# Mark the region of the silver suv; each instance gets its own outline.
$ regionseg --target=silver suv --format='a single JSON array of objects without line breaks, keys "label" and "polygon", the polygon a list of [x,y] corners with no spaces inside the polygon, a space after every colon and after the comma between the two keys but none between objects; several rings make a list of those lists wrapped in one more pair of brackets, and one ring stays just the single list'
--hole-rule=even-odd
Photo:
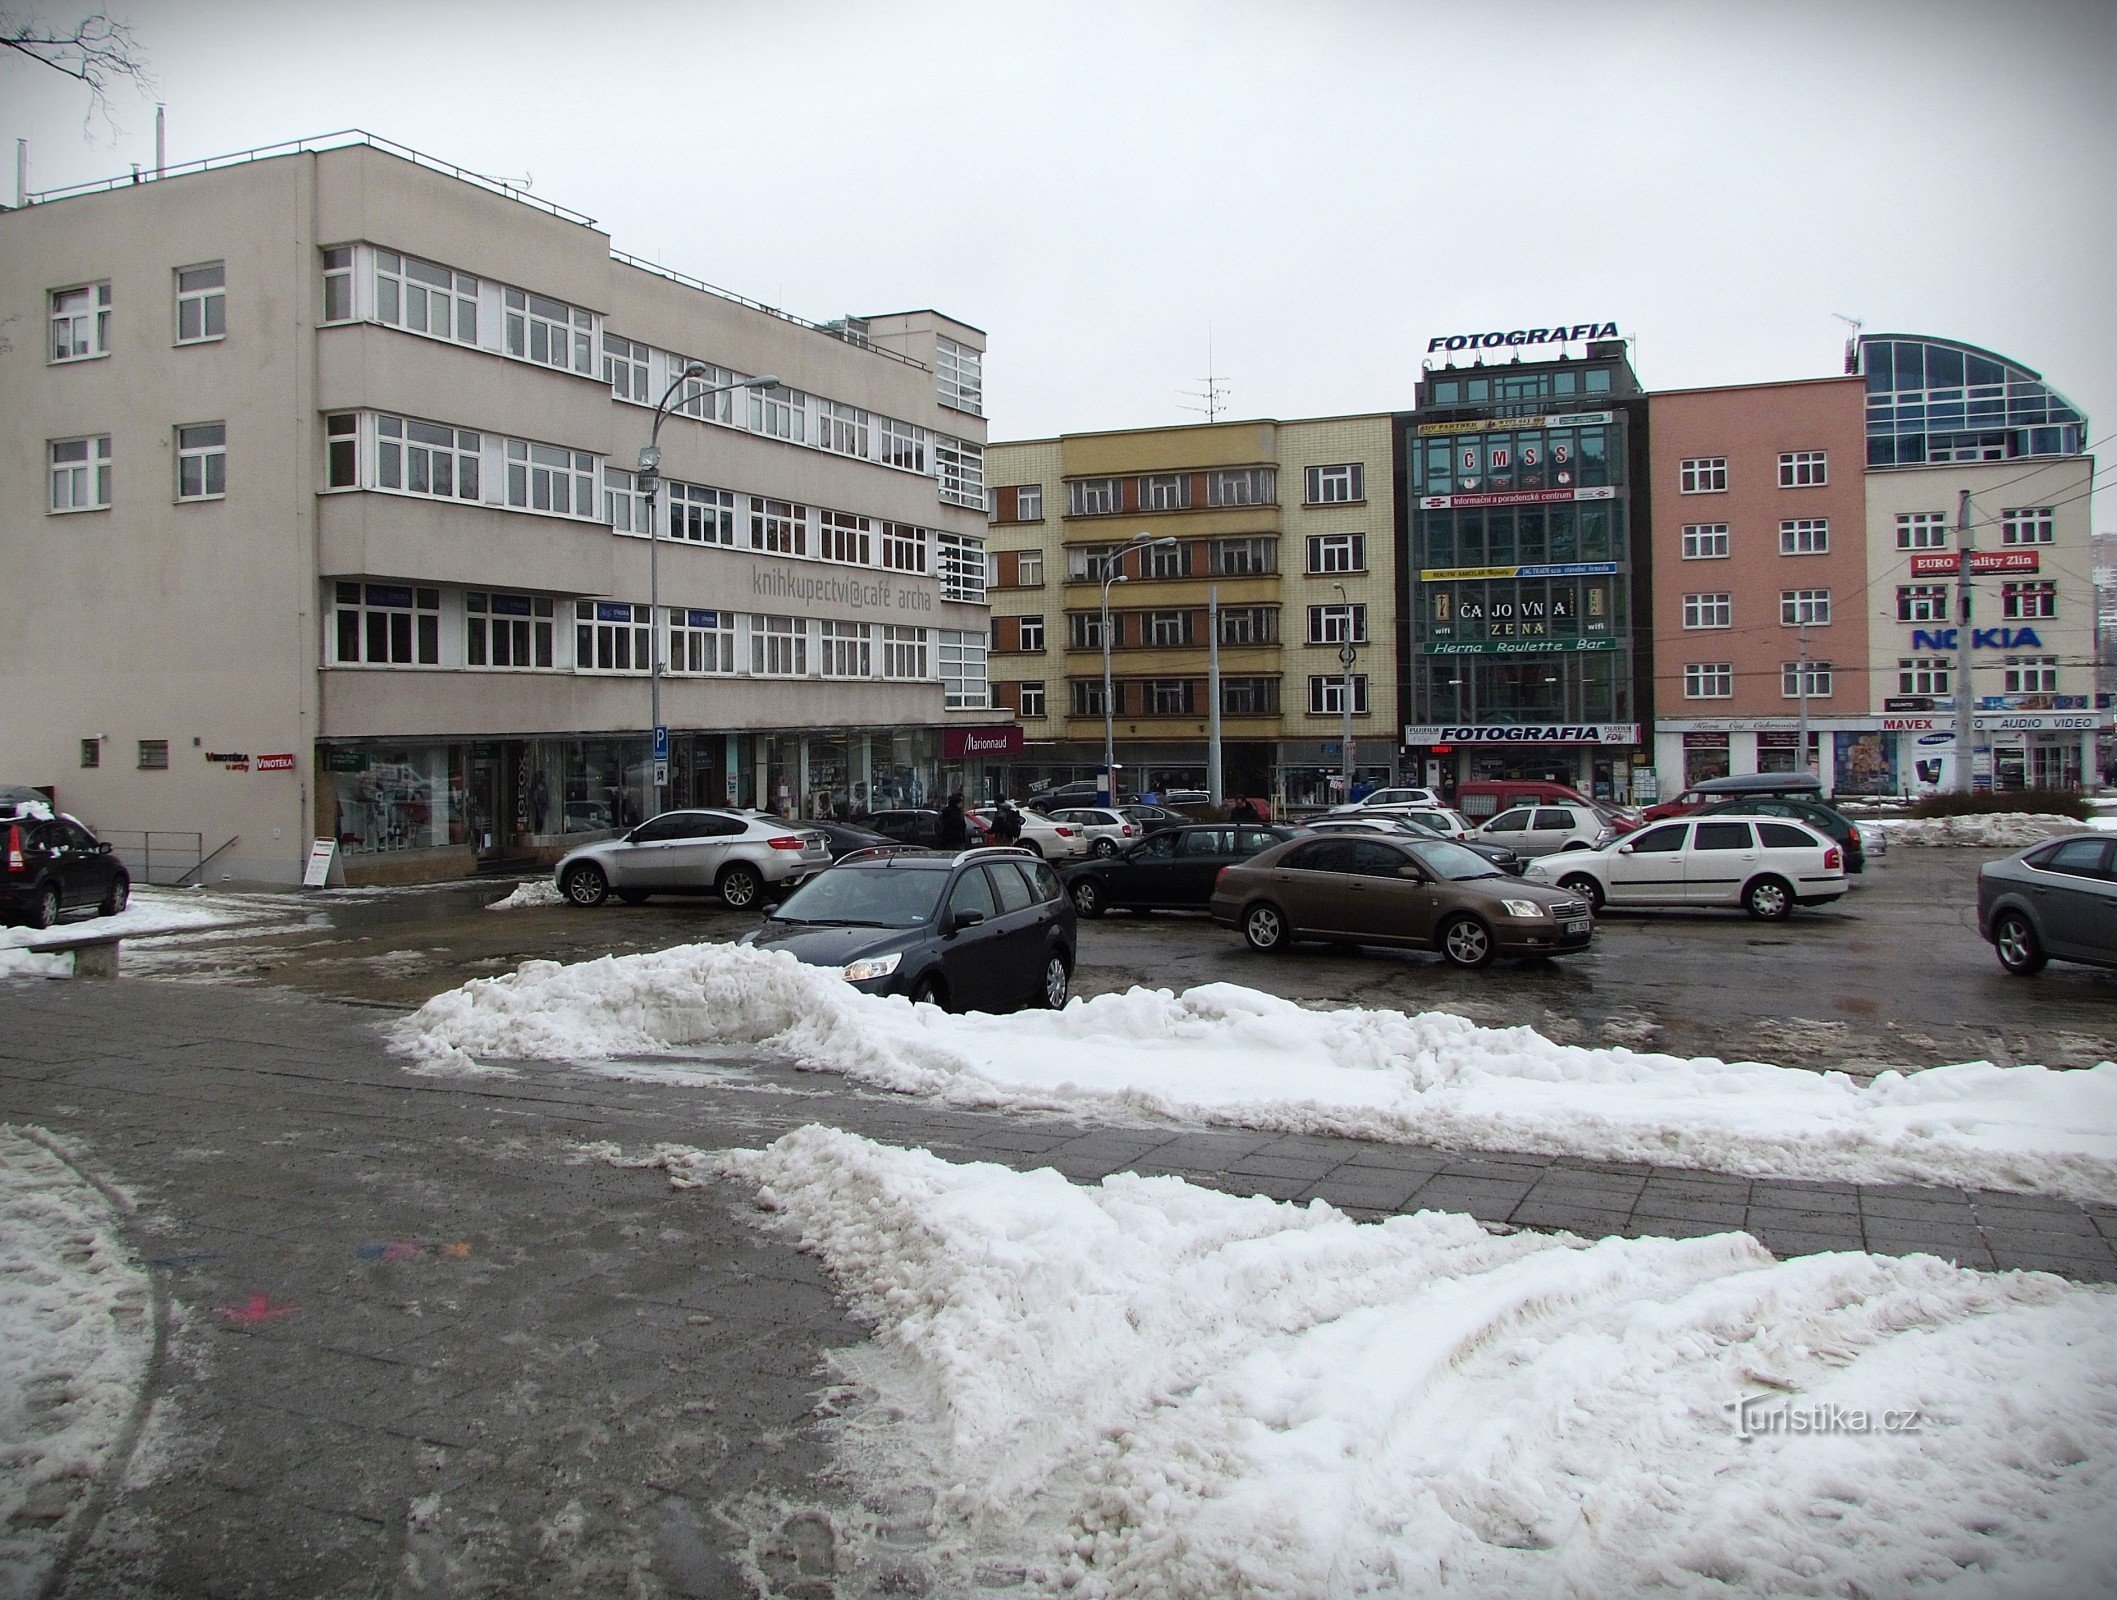
[{"label": "silver suv", "polygon": [[766,813],[724,810],[680,810],[658,814],[620,836],[579,847],[563,856],[554,869],[555,886],[570,905],[598,906],[611,894],[632,905],[656,893],[683,894],[717,893],[732,909],[747,909],[770,888],[790,889],[832,864],[828,836]]}]

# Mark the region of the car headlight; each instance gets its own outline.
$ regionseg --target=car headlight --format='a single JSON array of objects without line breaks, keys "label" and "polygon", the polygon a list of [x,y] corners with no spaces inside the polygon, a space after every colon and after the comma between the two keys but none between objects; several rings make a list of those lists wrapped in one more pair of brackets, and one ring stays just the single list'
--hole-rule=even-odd
[{"label": "car headlight", "polygon": [[860,982],[889,976],[896,971],[901,961],[901,953],[892,953],[885,955],[857,960],[842,968],[841,975],[847,982]]},{"label": "car headlight", "polygon": [[1539,903],[1525,900],[1508,898],[1501,901],[1503,909],[1510,915],[1525,918],[1540,918],[1547,915],[1545,908]]}]

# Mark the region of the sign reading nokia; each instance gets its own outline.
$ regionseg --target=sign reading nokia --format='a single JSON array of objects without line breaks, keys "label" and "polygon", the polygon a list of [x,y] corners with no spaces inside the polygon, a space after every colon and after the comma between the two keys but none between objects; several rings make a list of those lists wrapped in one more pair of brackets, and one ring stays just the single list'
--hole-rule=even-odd
[{"label": "sign reading nokia", "polygon": [[1454,351],[1543,344],[1547,343],[1609,339],[1619,337],[1615,322],[1592,323],[1479,333],[1436,336],[1429,341],[1428,352]]}]

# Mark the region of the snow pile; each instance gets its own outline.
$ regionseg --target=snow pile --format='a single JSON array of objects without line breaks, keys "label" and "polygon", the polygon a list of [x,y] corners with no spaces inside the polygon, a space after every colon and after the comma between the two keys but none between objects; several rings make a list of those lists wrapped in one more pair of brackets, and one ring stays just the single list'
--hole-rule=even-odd
[{"label": "snow pile", "polygon": [[2020,849],[2053,837],[2084,831],[2087,825],[2071,818],[2047,814],[2015,813],[1988,813],[1925,819],[1884,819],[1880,824],[1892,844]]},{"label": "snow pile", "polygon": [[754,1049],[899,1092],[935,1095],[960,1105],[1094,1110],[1405,1142],[1566,1154],[1776,1176],[2028,1189],[2117,1202],[2117,1063],[2077,1072],[1971,1063],[1856,1082],[1843,1074],[1556,1044],[1528,1028],[1489,1029],[1450,1014],[1358,1009],[1319,1011],[1233,984],[1210,984],[1180,994],[1139,988],[1072,1003],[1061,1013],[959,1016],[861,992],[783,953],[707,943],[567,965],[541,961],[440,994],[396,1026],[395,1044],[430,1070],[473,1066],[476,1057],[586,1059],[710,1047]]},{"label": "snow pile", "polygon": [[488,911],[501,911],[564,904],[563,898],[553,883],[545,878],[521,882],[508,896],[487,906]]},{"label": "snow pile", "polygon": [[71,953],[45,953],[0,944],[0,977],[67,977],[73,972],[73,958]]},{"label": "snow pile", "polygon": [[41,944],[81,933],[135,937],[186,932],[245,921],[262,914],[258,909],[245,906],[236,897],[208,895],[199,892],[135,887],[126,910],[109,918],[70,912],[68,919],[48,930],[0,926],[0,960],[11,949],[34,949]]},{"label": "snow pile", "polygon": [[956,1545],[980,1572],[1019,1567],[1038,1592],[1196,1597],[1453,1593],[1465,1595],[2095,1594],[2117,1556],[2108,1510],[2117,1492],[2117,1296],[2041,1274],[1977,1274],[1928,1257],[1810,1256],[1779,1264],[1744,1234],[1674,1241],[1487,1234],[1470,1218],[1430,1212],[1362,1226],[1334,1213],[1124,1174],[1078,1188],[1053,1173],[961,1166],[814,1126],[718,1162],[830,1268],[876,1338],[834,1358],[863,1402],[839,1427],[844,1464],[883,1517],[931,1498],[930,1549]]},{"label": "snow pile", "polygon": [[0,1592],[34,1594],[84,1506],[103,1457],[126,1430],[152,1348],[149,1281],[123,1250],[109,1203],[41,1142],[0,1125]]}]

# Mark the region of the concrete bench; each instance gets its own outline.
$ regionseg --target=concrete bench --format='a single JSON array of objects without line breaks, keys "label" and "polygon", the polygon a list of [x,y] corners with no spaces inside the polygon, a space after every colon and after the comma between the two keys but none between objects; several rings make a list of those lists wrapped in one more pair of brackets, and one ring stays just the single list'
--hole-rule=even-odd
[{"label": "concrete bench", "polygon": [[60,932],[26,947],[39,953],[72,952],[75,956],[74,975],[82,978],[115,979],[119,972],[119,950],[122,934],[88,929],[72,932]]}]

